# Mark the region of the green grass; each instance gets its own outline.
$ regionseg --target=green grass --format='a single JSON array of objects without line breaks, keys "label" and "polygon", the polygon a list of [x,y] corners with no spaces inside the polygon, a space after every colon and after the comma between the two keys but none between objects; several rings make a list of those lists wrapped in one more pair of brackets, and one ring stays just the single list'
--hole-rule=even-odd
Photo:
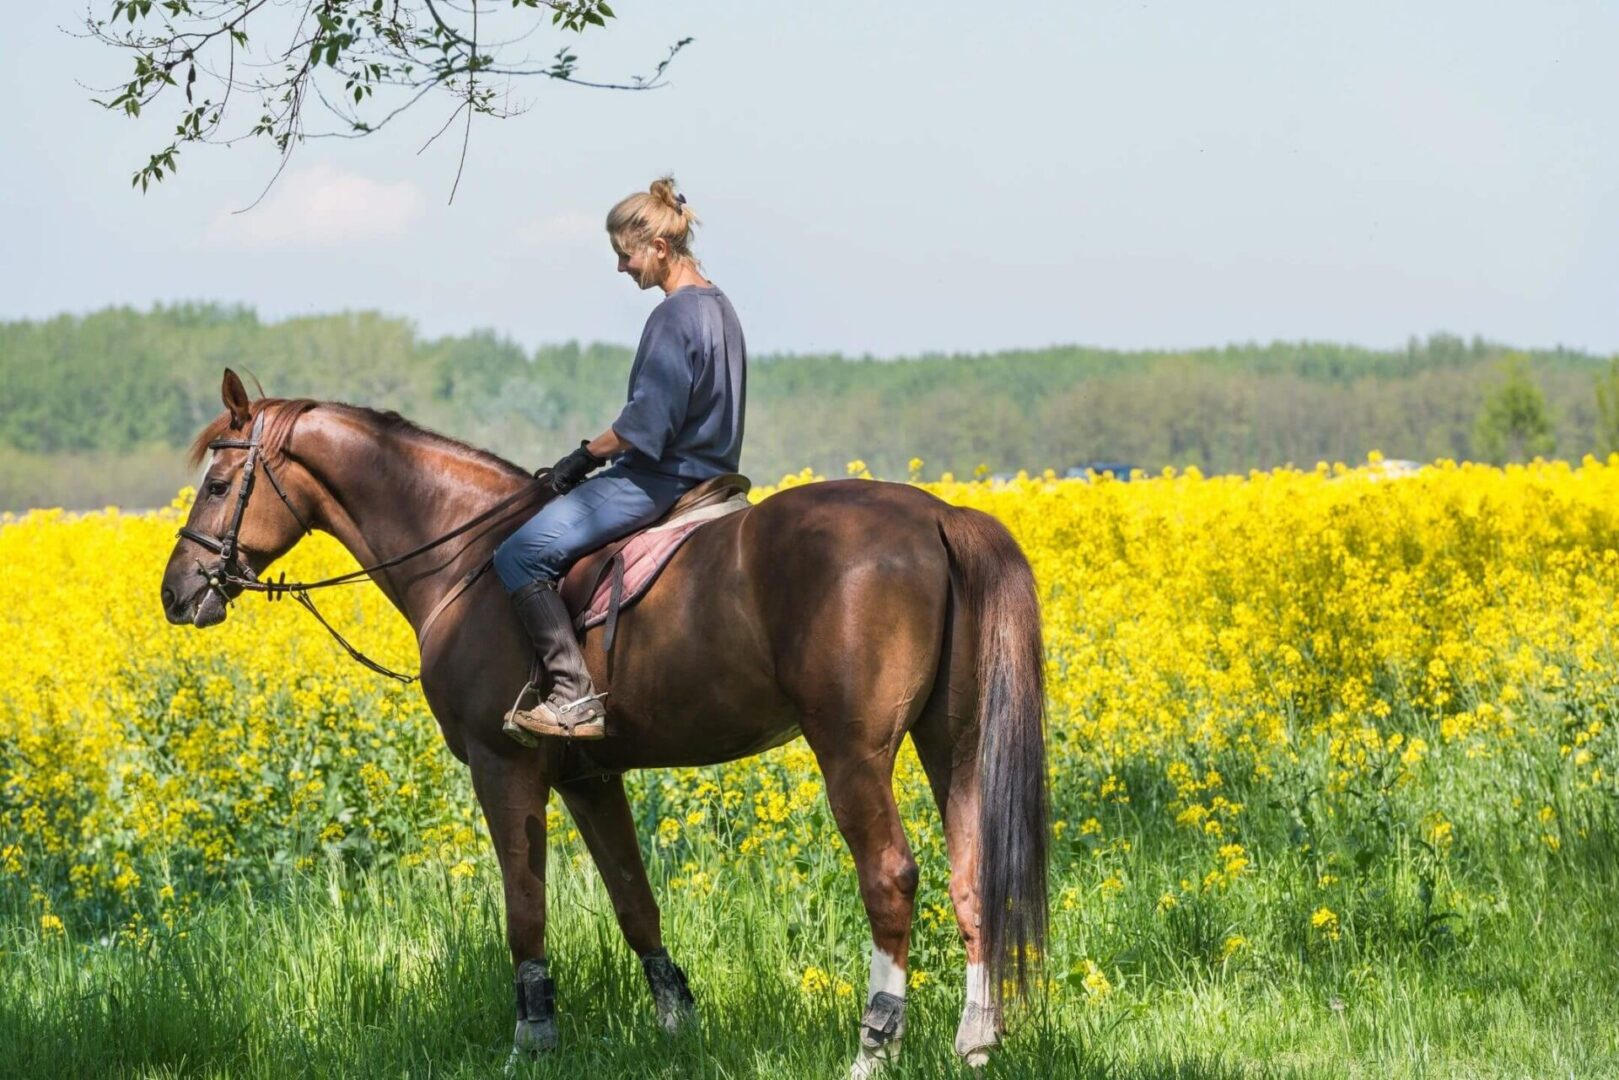
[{"label": "green grass", "polygon": [[[1337,942],[1312,933],[1307,915],[1320,901],[1302,883],[1312,864],[1286,854],[1272,856],[1233,885],[1160,911],[1157,900],[1195,860],[1176,831],[1130,830],[1124,818],[1107,829],[1135,841],[1106,871],[1129,884],[1111,897],[1097,889],[1103,873],[1080,844],[1058,849],[1049,992],[1025,1014],[986,1076],[1108,1078],[1619,1077],[1619,1029],[1611,1015],[1619,980],[1619,851],[1605,832],[1547,853],[1498,844],[1449,857],[1444,886],[1480,896],[1460,917],[1437,917],[1420,895],[1433,870],[1424,851],[1396,846],[1336,896],[1344,931]],[[510,972],[495,874],[453,880],[442,871],[377,869],[296,876],[279,885],[216,891],[171,929],[158,926],[143,944],[46,934],[22,897],[0,913],[0,1074],[22,1076],[491,1076],[504,1066],[512,1025]],[[866,934],[852,875],[831,838],[792,888],[777,861],[711,862],[717,888],[707,896],[669,885],[683,871],[651,849],[670,950],[689,973],[702,1013],[700,1030],[670,1040],[657,1031],[638,965],[620,939],[602,886],[576,846],[556,845],[552,858],[550,956],[559,991],[563,1046],[519,1073],[539,1077],[832,1077],[846,1075],[864,983]],[[906,1045],[895,1078],[967,1075],[950,1051],[961,1002],[961,958],[951,925],[920,921],[913,957],[932,978],[911,994]],[[854,989],[804,995],[799,976],[813,963]],[[943,901],[943,868],[926,852],[920,906]],[[1099,999],[1080,984],[1092,957],[1114,987]],[[1235,932],[1250,942],[1222,961],[1220,944]]]}]

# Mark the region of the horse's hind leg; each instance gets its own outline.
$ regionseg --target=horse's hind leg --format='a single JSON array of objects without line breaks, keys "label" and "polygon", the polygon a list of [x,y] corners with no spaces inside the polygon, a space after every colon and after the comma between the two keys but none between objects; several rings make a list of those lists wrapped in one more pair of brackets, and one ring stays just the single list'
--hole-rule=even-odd
[{"label": "horse's hind leg", "polygon": [[908,952],[919,873],[892,792],[892,772],[899,744],[919,711],[932,677],[938,634],[921,620],[894,621],[885,637],[844,651],[842,663],[821,668],[823,678],[836,672],[842,677],[822,682],[813,698],[800,698],[805,735],[822,768],[830,807],[855,862],[861,895],[871,927],[873,946],[866,1011],[861,1020],[859,1053],[851,1073],[856,1080],[870,1075],[898,1054],[903,1035]]},{"label": "horse's hind leg", "polygon": [[974,1068],[982,1066],[1000,1037],[1000,1016],[993,1006],[979,931],[981,910],[977,882],[980,839],[976,659],[969,644],[976,639],[954,603],[934,687],[911,734],[943,821],[950,869],[950,893],[967,960],[966,999],[954,1049]]},{"label": "horse's hind leg", "polygon": [[682,969],[671,960],[661,941],[660,913],[648,881],[622,779],[616,776],[575,780],[557,786],[601,874],[625,940],[641,960],[654,1002],[659,1025],[671,1033],[696,1020],[695,1004]]},{"label": "horse's hind leg", "polygon": [[877,758],[831,758],[818,751],[825,777],[830,807],[855,860],[861,895],[871,927],[873,944],[866,1011],[862,1018],[860,1051],[851,1074],[857,1080],[867,1076],[898,1054],[904,1031],[904,1005],[909,942],[919,872],[907,840],[891,789],[893,753]]}]

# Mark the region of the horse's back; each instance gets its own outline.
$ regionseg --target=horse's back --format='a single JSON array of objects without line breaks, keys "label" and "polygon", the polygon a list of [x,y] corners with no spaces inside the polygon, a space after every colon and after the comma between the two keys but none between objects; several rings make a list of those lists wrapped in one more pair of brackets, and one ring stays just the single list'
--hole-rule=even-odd
[{"label": "horse's back", "polygon": [[[788,740],[798,732],[812,694],[855,666],[856,656],[874,662],[893,646],[940,633],[949,584],[948,561],[935,524],[946,503],[909,485],[850,479],[785,489],[751,507],[701,526],[676,552],[647,593],[619,614],[610,672],[599,625],[582,638],[585,657],[597,686],[607,691],[609,739],[583,748],[605,769],[708,764],[743,757]],[[514,696],[528,675],[526,653],[515,620],[473,607],[464,617],[486,623],[462,629],[467,639],[444,660],[458,669],[475,663],[481,670],[477,686],[464,686],[470,700],[445,703],[464,716],[468,705],[482,713]],[[500,727],[498,710],[492,725],[472,724],[485,738]]]}]

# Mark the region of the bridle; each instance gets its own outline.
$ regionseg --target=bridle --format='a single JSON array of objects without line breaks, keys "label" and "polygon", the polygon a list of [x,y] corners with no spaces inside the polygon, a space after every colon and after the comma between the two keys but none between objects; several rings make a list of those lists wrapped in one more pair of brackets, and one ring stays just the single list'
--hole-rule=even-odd
[{"label": "bridle", "polygon": [[[198,560],[198,570],[207,580],[209,588],[217,592],[228,603],[232,597],[225,590],[234,585],[238,591],[260,584],[250,565],[238,559],[240,554],[239,533],[259,468],[265,411],[261,410],[254,419],[248,439],[217,439],[208,443],[208,450],[243,449],[248,451],[230,524],[222,537],[213,536],[183,525],[177,531],[178,536],[191,541],[220,556],[221,562],[217,568],[209,569]],[[262,463],[263,472],[288,510],[301,527],[300,538],[313,530],[292,503],[266,459]]]},{"label": "bridle", "polygon": [[[242,591],[261,592],[271,602],[289,594],[316,617],[353,659],[375,672],[409,685],[420,677],[396,672],[360,653],[320,614],[308,594],[311,590],[367,581],[374,572],[396,566],[436,547],[503,512],[523,500],[552,490],[547,468],[534,474],[544,483],[519,490],[449,532],[413,550],[371,566],[312,582],[286,582],[284,571],[278,580],[260,580],[247,562],[241,559],[240,530],[257,475],[260,468],[301,529],[300,539],[314,530],[294,505],[263,454],[262,438],[266,409],[256,414],[247,439],[220,438],[207,443],[208,450],[243,449],[248,451],[230,524],[223,536],[215,536],[181,525],[176,534],[220,556],[220,563],[211,569],[198,560],[197,571],[228,607]],[[487,559],[462,579],[427,616],[417,634],[424,641],[427,631],[445,607],[490,568],[493,560]]]}]

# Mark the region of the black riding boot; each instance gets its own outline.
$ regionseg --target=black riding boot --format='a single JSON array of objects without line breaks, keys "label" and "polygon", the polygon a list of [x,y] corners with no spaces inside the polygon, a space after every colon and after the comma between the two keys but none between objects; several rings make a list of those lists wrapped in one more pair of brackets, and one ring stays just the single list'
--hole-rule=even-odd
[{"label": "black riding boot", "polygon": [[572,622],[554,581],[539,578],[511,594],[514,606],[549,677],[550,693],[532,709],[515,708],[505,716],[505,733],[524,745],[537,745],[536,735],[552,735],[581,739],[599,739],[605,737],[604,721],[605,711],[586,668]]}]

